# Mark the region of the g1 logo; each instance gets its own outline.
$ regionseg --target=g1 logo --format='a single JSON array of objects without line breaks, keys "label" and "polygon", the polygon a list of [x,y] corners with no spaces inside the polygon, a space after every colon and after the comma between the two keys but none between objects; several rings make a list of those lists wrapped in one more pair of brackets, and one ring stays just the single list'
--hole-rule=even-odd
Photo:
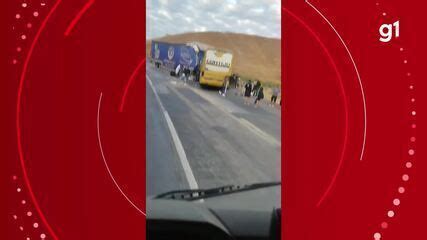
[{"label": "g1 logo", "polygon": [[379,29],[380,38],[378,39],[382,42],[390,42],[393,36],[394,35],[397,39],[399,36],[400,32],[400,28],[399,21],[397,21],[392,24],[382,24]]}]

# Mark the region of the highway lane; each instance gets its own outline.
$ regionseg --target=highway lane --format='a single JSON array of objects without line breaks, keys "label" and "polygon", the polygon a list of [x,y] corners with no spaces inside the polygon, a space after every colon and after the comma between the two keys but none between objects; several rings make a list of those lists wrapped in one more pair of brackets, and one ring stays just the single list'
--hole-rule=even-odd
[{"label": "highway lane", "polygon": [[[267,133],[271,135],[276,139],[280,141],[281,137],[281,111],[279,106],[272,107],[269,105],[262,105],[255,109],[253,105],[244,105],[244,99],[241,95],[237,90],[231,89],[227,95],[227,99],[231,101],[236,105],[247,111],[243,113],[235,113],[236,116],[244,118],[263,129]],[[254,100],[252,97],[251,104]],[[265,99],[268,101],[271,99]]]},{"label": "highway lane", "polygon": [[[273,181],[280,181],[280,114],[265,110],[261,108],[256,109],[251,106],[244,105],[240,98],[224,98],[219,96],[216,91],[202,89],[183,84],[179,79],[171,77],[147,65],[147,75],[159,97],[173,124],[183,148],[190,167],[199,188],[208,188],[231,184],[241,185],[258,182]],[[151,196],[165,191],[189,188],[189,184],[173,141],[163,113],[153,91],[147,81],[147,195]]]},{"label": "highway lane", "polygon": [[189,187],[187,183],[173,143],[172,138],[167,126],[166,121],[161,110],[158,102],[156,101],[154,93],[147,83],[146,94],[147,98],[146,119],[146,139],[147,149],[146,153],[147,157],[146,167],[147,185],[147,196],[156,195],[161,193],[178,189],[185,189]]}]

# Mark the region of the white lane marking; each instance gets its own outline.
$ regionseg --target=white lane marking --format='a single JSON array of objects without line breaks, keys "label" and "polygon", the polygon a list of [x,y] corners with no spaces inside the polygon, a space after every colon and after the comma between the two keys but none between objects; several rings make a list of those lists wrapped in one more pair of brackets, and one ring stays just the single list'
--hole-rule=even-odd
[{"label": "white lane marking", "polygon": [[249,121],[243,118],[238,118],[240,122],[244,125],[246,125],[248,129],[252,130],[254,133],[263,138],[271,144],[280,147],[281,145],[275,138],[269,135],[263,131],[255,125]]},{"label": "white lane marking", "polygon": [[364,90],[361,79],[360,74],[356,65],[355,60],[354,60],[350,51],[343,39],[335,28],[329,20],[311,3],[307,0],[304,1],[317,12],[328,24],[333,30],[338,37],[345,48],[351,60],[355,70],[361,90],[364,112],[364,127],[363,140],[361,152],[360,157],[360,161],[362,161],[364,153],[366,141],[367,125],[367,121],[366,102]]},{"label": "white lane marking", "polygon": [[231,114],[236,113],[246,114],[249,112],[244,109],[229,101],[223,98],[217,98],[217,95],[214,96],[204,92],[201,90],[193,87],[189,87],[192,91],[196,93],[203,98],[215,106],[218,107],[218,105],[221,105],[222,109],[226,111]]},{"label": "white lane marking", "polygon": [[201,97],[209,102],[218,109],[223,112],[231,118],[235,120],[239,123],[246,127],[247,129],[251,131],[255,134],[263,138],[268,142],[273,145],[279,147],[281,146],[281,142],[276,140],[275,138],[262,130],[254,124],[247,120],[246,119],[237,117],[231,112],[218,106],[216,102],[211,98],[213,97],[208,95],[210,94],[203,94],[200,90],[196,89],[190,87],[189,89],[190,89]]},{"label": "white lane marking", "polygon": [[107,163],[104,153],[101,140],[100,127],[100,109],[103,95],[101,91],[98,104],[97,119],[97,129],[98,143],[102,158],[105,166],[110,177],[117,188],[127,201],[137,210],[142,214],[145,216],[147,215],[135,204],[129,198],[124,192],[119,185],[115,179]]},{"label": "white lane marking", "polygon": [[149,84],[162,111],[164,115],[170,132],[177,152],[187,180],[189,185],[190,189],[197,189],[199,188],[187,158],[185,151],[172,121],[168,113],[164,107],[162,102],[157,92],[154,87],[152,82],[148,75],[146,75]]}]

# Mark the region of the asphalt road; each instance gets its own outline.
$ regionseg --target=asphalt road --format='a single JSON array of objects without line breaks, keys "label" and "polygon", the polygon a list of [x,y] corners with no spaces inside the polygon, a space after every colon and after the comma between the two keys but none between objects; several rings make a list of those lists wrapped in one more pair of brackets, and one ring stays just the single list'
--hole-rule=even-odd
[{"label": "asphalt road", "polygon": [[226,98],[219,96],[218,91],[213,89],[205,89],[187,84],[151,66],[147,66],[147,154],[147,195],[151,196],[168,191],[192,188],[208,188],[232,184],[241,185],[259,182],[274,181],[280,181],[280,156],[281,152],[280,121],[281,117],[279,109],[268,106],[263,106],[256,108],[252,105],[245,105],[242,97],[230,90]]}]

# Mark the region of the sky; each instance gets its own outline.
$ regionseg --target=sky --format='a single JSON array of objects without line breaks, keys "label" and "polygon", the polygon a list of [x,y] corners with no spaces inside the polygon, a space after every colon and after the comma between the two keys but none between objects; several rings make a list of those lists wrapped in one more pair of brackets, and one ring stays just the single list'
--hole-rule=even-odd
[{"label": "sky", "polygon": [[147,6],[146,10],[147,18],[147,38],[150,39],[160,37],[167,34],[172,35],[187,32],[203,32],[208,31],[233,32],[277,38],[281,38],[281,9],[280,0],[147,0]]}]

